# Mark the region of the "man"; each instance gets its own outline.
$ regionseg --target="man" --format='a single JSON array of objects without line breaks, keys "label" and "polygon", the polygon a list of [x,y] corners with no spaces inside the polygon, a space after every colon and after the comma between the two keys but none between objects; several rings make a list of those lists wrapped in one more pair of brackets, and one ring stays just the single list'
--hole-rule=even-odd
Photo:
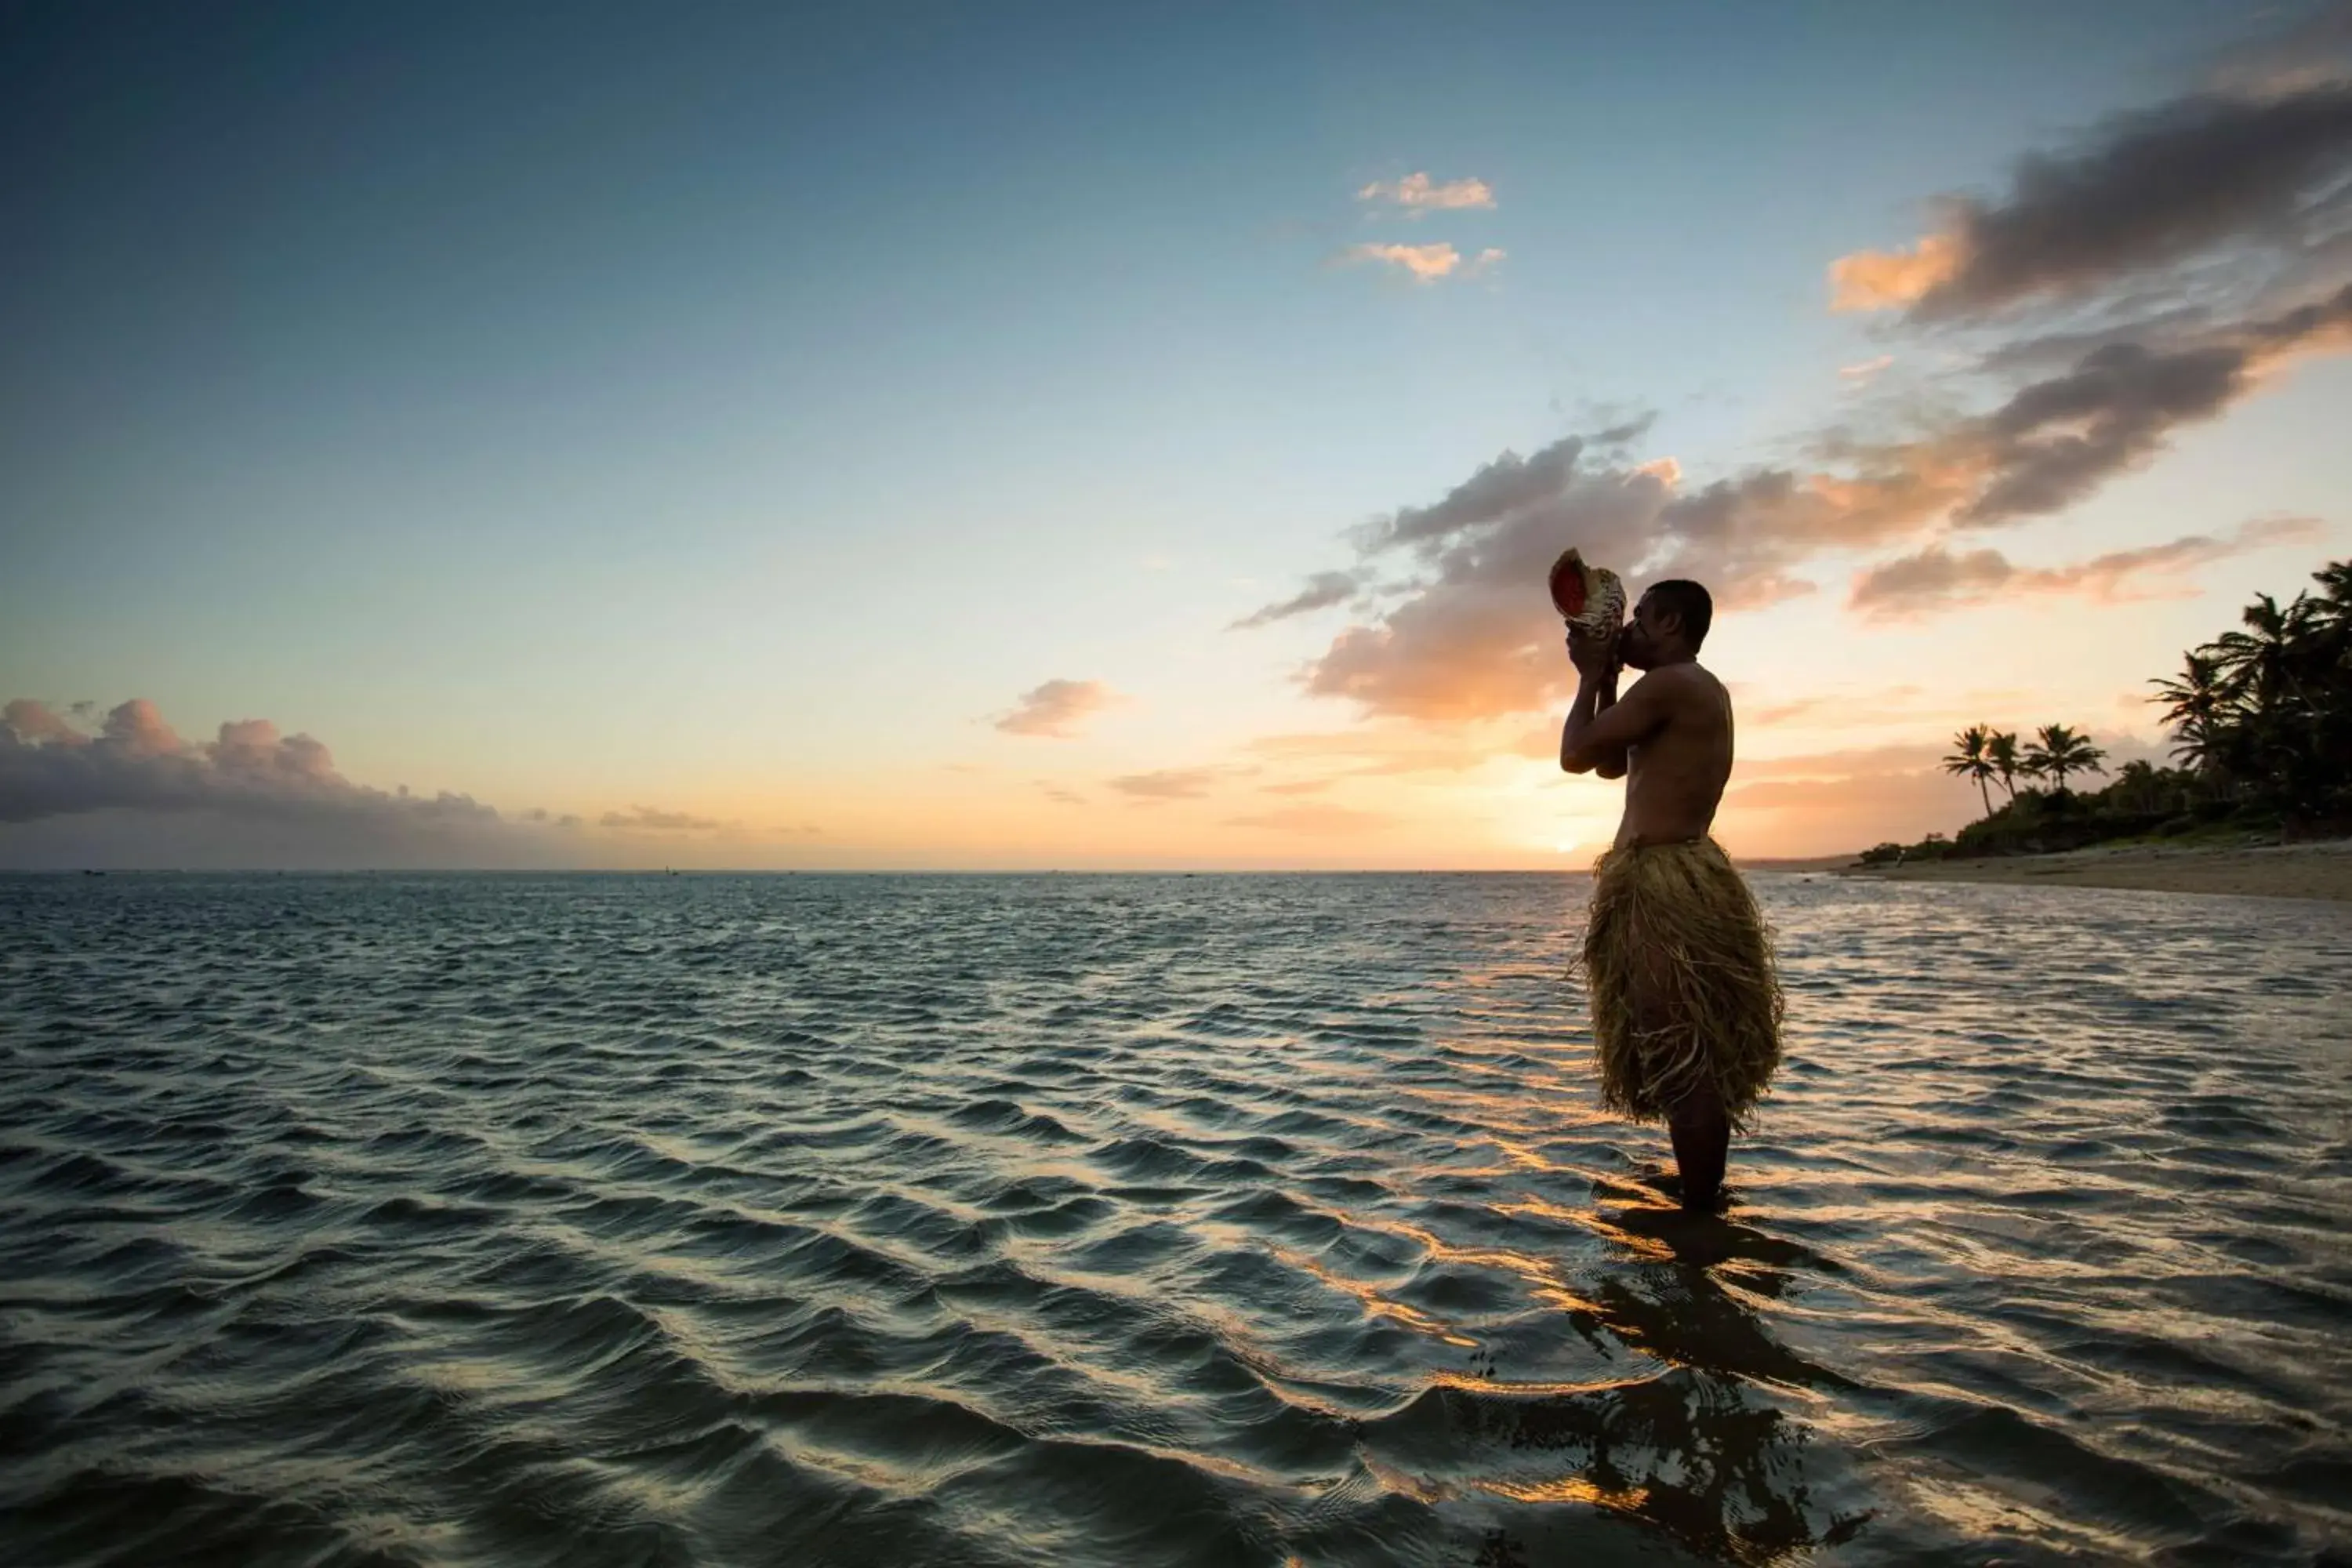
[{"label": "man", "polygon": [[[1582,957],[1605,1106],[1638,1120],[1668,1122],[1686,1208],[1711,1207],[1720,1192],[1731,1129],[1742,1125],[1778,1064],[1782,1002],[1765,923],[1744,881],[1708,832],[1734,760],[1732,705],[1723,684],[1696,661],[1712,619],[1711,595],[1697,583],[1677,579],[1655,584],[1640,598],[1632,621],[1616,637],[1591,637],[1571,629],[1568,647],[1580,683],[1561,734],[1560,763],[1566,772],[1628,779],[1624,812],[1613,846],[1598,862]],[[1645,672],[1621,701],[1616,691],[1620,663]]]}]

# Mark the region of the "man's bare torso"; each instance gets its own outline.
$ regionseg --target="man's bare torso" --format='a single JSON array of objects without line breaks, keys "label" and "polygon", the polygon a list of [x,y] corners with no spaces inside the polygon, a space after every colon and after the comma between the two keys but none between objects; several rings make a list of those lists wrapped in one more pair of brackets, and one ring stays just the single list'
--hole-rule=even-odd
[{"label": "man's bare torso", "polygon": [[1627,785],[1623,813],[1615,844],[1678,842],[1701,837],[1708,833],[1734,761],[1734,723],[1730,699],[1721,681],[1693,660],[1666,666],[1643,675],[1638,688],[1654,699],[1664,699],[1664,721],[1643,740],[1627,749]]}]

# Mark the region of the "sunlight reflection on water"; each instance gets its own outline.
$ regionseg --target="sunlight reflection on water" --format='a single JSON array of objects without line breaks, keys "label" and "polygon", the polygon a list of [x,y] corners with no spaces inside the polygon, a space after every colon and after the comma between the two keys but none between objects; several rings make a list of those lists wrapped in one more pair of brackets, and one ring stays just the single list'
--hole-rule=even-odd
[{"label": "sunlight reflection on water", "polygon": [[1662,1190],[1663,1138],[1595,1109],[1580,1006],[1560,978],[1580,916],[1580,876],[1191,878],[335,878],[15,879],[0,889],[0,1558],[48,1563],[225,1562],[1443,1563],[2078,1560],[2303,1562],[2352,1527],[2352,910],[2158,895],[1760,879],[1791,989],[1790,1060],[1755,1137],[1735,1147],[1728,1215],[1684,1216]]}]

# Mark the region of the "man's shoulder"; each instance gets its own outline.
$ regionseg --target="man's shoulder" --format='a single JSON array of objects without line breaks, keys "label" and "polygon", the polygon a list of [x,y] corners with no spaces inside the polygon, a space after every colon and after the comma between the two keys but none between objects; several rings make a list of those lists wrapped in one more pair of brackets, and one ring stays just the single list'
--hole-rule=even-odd
[{"label": "man's shoulder", "polygon": [[1657,696],[1673,696],[1684,694],[1705,694],[1711,697],[1723,694],[1726,689],[1715,675],[1695,661],[1687,661],[1645,672],[1642,681]]}]

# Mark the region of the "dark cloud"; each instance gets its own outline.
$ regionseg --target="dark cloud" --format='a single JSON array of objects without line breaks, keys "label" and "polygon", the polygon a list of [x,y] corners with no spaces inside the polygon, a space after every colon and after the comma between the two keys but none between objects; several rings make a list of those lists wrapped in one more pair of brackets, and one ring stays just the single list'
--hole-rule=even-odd
[{"label": "dark cloud", "polygon": [[1048,680],[1022,696],[1014,709],[995,720],[994,728],[1008,733],[1034,737],[1071,738],[1082,721],[1118,700],[1118,695],[1102,681],[1056,679]]},{"label": "dark cloud", "polygon": [[22,698],[0,709],[0,864],[22,867],[524,867],[562,865],[568,858],[553,830],[509,820],[468,795],[443,793],[428,796],[356,784],[339,773],[326,747],[307,734],[282,735],[267,721],[223,723],[210,741],[184,741],[152,702],[134,699],[102,714],[84,703],[61,710]]},{"label": "dark cloud", "polygon": [[2352,284],[2328,298],[2169,350],[2126,342],[2109,343],[2087,354],[2072,372],[2027,384],[1990,415],[1964,428],[1952,444],[1956,450],[1969,451],[1987,479],[1955,518],[1961,524],[1994,523],[2059,511],[2158,451],[2176,426],[2212,419],[2250,391],[2263,366],[2296,348],[2336,337],[2352,325]]},{"label": "dark cloud", "polygon": [[2135,344],[2116,344],[2095,351],[2073,373],[2028,385],[1979,425],[1995,477],[1958,515],[1962,523],[1989,523],[2055,511],[2088,495],[2111,475],[2137,464],[2158,450],[2175,426],[2212,418],[2246,391],[2250,359],[2240,346],[2210,346],[2167,353]]},{"label": "dark cloud", "polygon": [[2315,519],[2289,517],[2255,520],[2222,538],[2194,534],[2155,545],[2107,553],[2058,569],[2019,567],[1990,548],[1955,553],[1939,545],[1876,566],[1856,576],[1849,600],[1850,608],[1880,619],[1913,617],[1983,603],[2013,594],[2079,595],[2101,601],[2126,597],[2136,580],[2188,572],[2200,565],[2279,543],[2314,540],[2326,531]]},{"label": "dark cloud", "polygon": [[[635,835],[709,831],[730,824],[643,805],[603,816],[601,837],[577,816],[534,808],[508,816],[466,795],[375,788],[343,777],[326,746],[308,734],[282,734],[267,720],[222,723],[211,740],[184,740],[152,701],[132,700],[104,712],[18,698],[0,709],[0,865],[38,868],[92,867],[219,868],[540,868],[631,862],[646,854]],[[822,830],[807,826],[762,831],[782,837],[815,837]]]},{"label": "dark cloud", "polygon": [[1355,595],[1362,583],[1354,572],[1327,571],[1314,574],[1304,589],[1290,599],[1265,606],[1233,623],[1231,629],[1252,629],[1290,617],[1342,604]]},{"label": "dark cloud", "polygon": [[2328,235],[2344,217],[2352,167],[2352,82],[2335,79],[2280,91],[2196,94],[2110,121],[2070,151],[2031,154],[2017,164],[2009,192],[2000,199],[1946,197],[1937,231],[1914,251],[1846,257],[1833,268],[1842,303],[1861,309],[1907,301],[1916,321],[1944,321],[1985,315],[2038,298],[2063,299],[2108,288],[2118,279],[2232,246],[2290,254]]},{"label": "dark cloud", "polygon": [[2210,82],[2215,89],[2242,96],[2263,97],[2352,79],[2352,0],[2324,0],[2300,14],[2265,7],[2273,25],[2252,34],[2220,52]]},{"label": "dark cloud", "polygon": [[58,816],[121,808],[151,811],[212,811],[286,817],[306,816],[397,824],[487,824],[499,820],[497,812],[466,795],[445,793],[425,797],[354,784],[337,773],[326,747],[308,735],[281,736],[267,720],[223,723],[212,742],[184,742],[152,702],[134,699],[110,710],[94,736],[39,702],[20,698],[0,711],[0,822],[22,823]]}]

